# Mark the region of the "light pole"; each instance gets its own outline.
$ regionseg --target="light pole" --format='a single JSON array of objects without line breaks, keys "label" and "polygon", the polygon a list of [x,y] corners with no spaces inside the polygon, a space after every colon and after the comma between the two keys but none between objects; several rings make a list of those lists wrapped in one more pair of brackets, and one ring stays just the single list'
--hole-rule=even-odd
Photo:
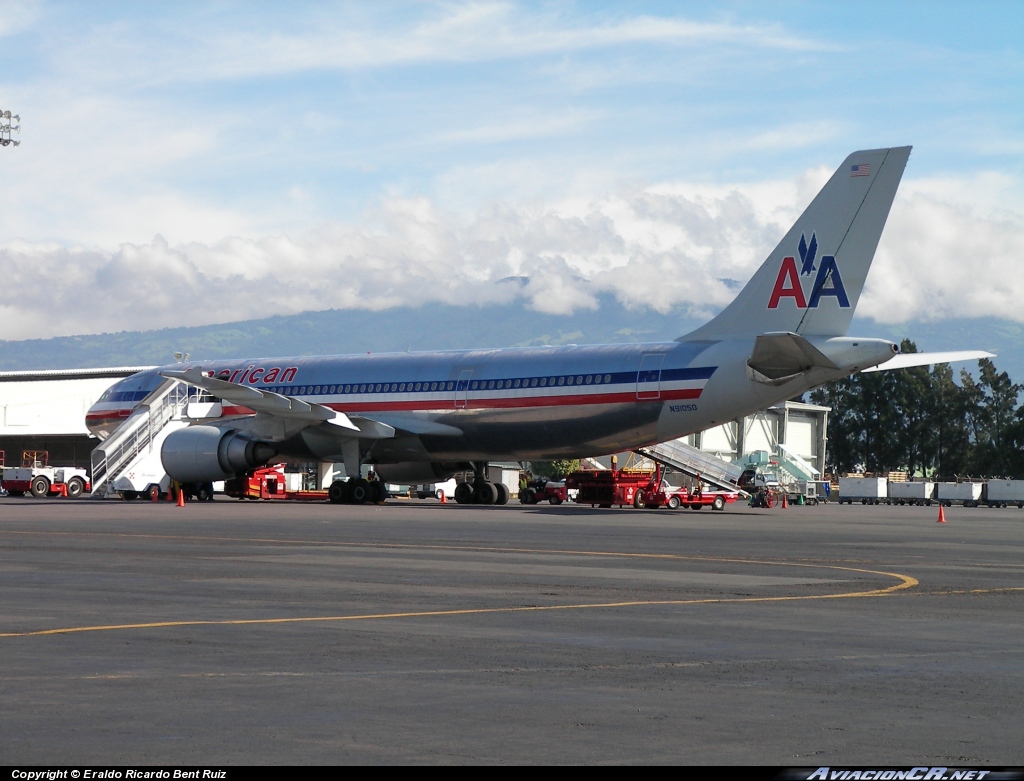
[{"label": "light pole", "polygon": [[16,147],[20,145],[20,141],[12,140],[11,133],[20,133],[20,115],[14,114],[9,110],[0,110],[0,145],[5,146],[12,145]]}]

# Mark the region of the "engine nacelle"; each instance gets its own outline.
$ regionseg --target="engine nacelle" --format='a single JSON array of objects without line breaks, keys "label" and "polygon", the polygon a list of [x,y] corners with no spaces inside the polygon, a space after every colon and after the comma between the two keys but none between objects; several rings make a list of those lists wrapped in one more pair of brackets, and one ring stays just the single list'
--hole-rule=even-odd
[{"label": "engine nacelle", "polygon": [[184,483],[202,483],[223,480],[264,464],[276,456],[277,450],[272,444],[253,440],[234,430],[224,430],[211,426],[198,425],[185,428],[171,433],[165,440],[161,450],[161,460],[165,471],[172,479]]},{"label": "engine nacelle", "polygon": [[403,485],[419,485],[446,481],[456,472],[470,468],[470,465],[451,462],[446,463],[432,462],[402,462],[394,464],[382,464],[374,466],[374,470],[384,482]]}]

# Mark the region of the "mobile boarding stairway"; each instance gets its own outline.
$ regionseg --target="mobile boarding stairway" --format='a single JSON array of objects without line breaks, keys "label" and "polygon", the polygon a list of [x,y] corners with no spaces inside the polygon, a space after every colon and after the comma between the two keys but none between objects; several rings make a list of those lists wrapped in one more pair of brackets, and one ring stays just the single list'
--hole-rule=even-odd
[{"label": "mobile boarding stairway", "polygon": [[186,426],[189,422],[185,417],[188,404],[195,401],[195,391],[177,380],[168,379],[145,398],[110,436],[94,449],[91,456],[92,476],[92,496],[101,496],[118,493],[127,499],[154,492],[167,492],[170,482],[163,468],[160,453],[163,442],[170,433]]},{"label": "mobile boarding stairway", "polygon": [[[764,465],[752,460],[748,463],[735,464],[713,456],[683,442],[675,440],[635,451],[653,461],[693,477],[699,476],[703,482],[728,491],[737,491],[747,496],[748,492],[737,485],[745,467]],[[779,456],[771,457],[765,452],[764,464],[770,461],[791,480],[787,481],[780,475],[785,482],[818,480],[818,470],[790,449],[779,443]]]},{"label": "mobile boarding stairway", "polygon": [[737,484],[743,471],[743,467],[713,456],[678,440],[675,440],[640,449],[635,452],[651,460],[692,477],[700,477],[703,482],[727,491],[736,491],[744,495],[748,495]]}]

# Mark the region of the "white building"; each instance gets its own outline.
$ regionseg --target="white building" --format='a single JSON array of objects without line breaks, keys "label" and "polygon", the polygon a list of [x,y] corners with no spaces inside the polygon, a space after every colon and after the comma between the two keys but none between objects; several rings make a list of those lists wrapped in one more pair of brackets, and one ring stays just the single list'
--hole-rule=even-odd
[{"label": "white building", "polygon": [[4,454],[6,466],[20,465],[22,453],[27,450],[48,451],[51,464],[89,468],[90,454],[98,440],[90,436],[85,421],[87,411],[112,384],[148,367],[114,367],[116,368],[33,371],[0,372],[0,449]]}]

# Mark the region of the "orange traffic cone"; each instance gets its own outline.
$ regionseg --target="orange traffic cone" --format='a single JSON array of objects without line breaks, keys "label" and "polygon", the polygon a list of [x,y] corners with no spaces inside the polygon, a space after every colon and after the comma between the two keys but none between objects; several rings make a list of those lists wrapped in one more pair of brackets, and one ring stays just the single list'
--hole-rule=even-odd
[{"label": "orange traffic cone", "polygon": [[944,512],[944,507],[940,503],[939,508],[938,518],[937,523],[946,523]]},{"label": "orange traffic cone", "polygon": [[440,503],[443,504],[447,503],[446,495],[443,489],[441,491],[440,499]]},{"label": "orange traffic cone", "polygon": [[185,507],[185,496],[181,486],[179,484],[177,494],[177,507]]},{"label": "orange traffic cone", "polygon": [[782,496],[782,509],[788,509],[788,498],[787,493],[784,492]]}]

